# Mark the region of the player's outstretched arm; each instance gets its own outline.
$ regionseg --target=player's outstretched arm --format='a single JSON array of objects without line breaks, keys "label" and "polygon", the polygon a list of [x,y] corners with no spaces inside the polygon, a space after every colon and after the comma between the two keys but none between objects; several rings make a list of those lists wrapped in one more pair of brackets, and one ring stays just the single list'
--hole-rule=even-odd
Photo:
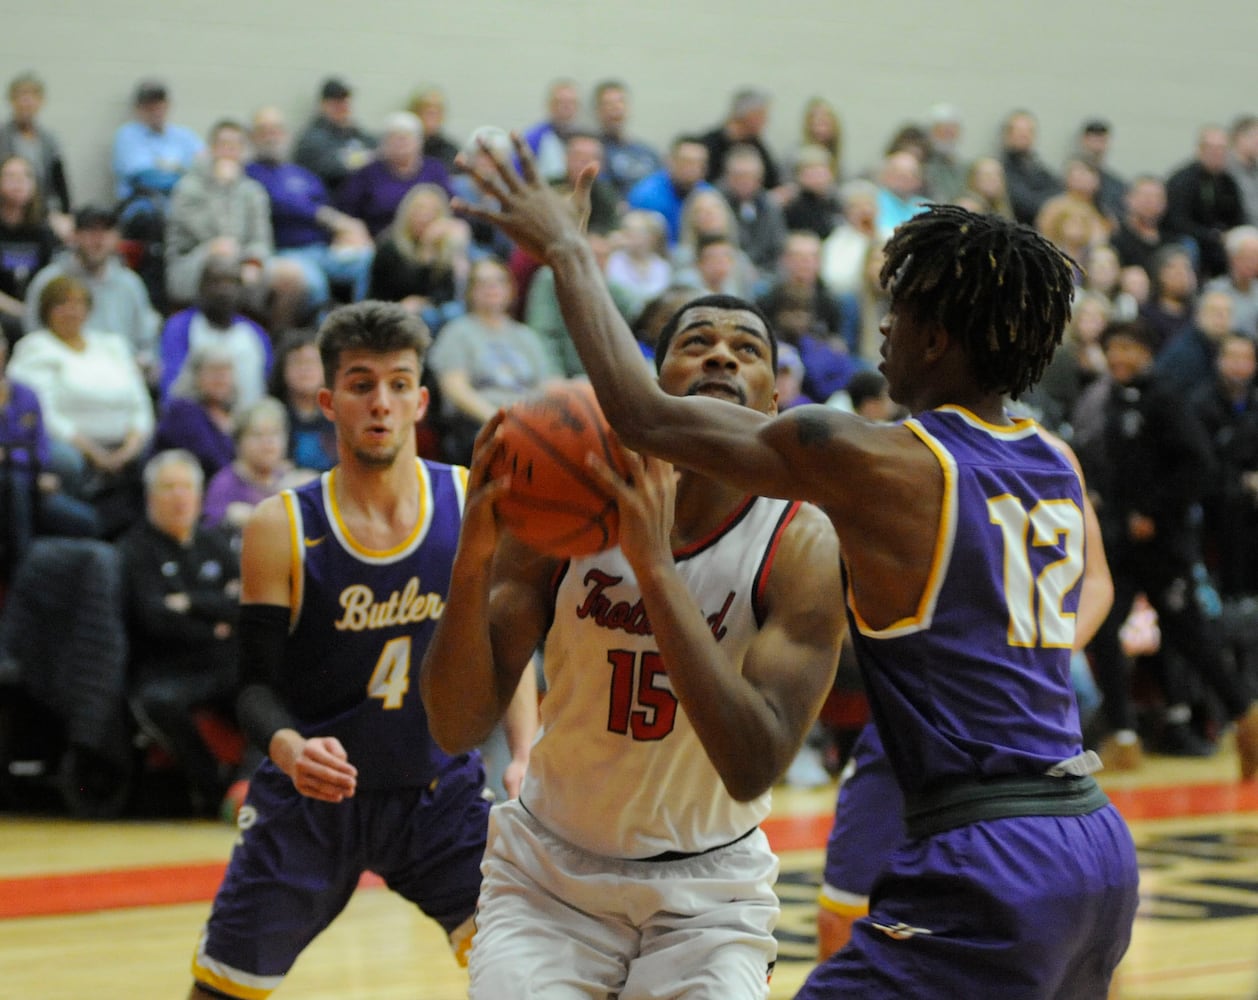
[{"label": "player's outstretched arm", "polygon": [[631,455],[632,483],[625,482],[600,461],[591,464],[618,497],[621,548],[634,570],[654,635],[674,692],[730,795],[745,802],[762,794],[785,772],[817,714],[835,675],[844,623],[838,542],[832,526],[818,509],[806,505],[787,529],[775,555],[765,598],[766,618],[742,665],[741,673],[731,664],[674,564],[670,542],[675,494],[672,467],[660,460]]},{"label": "player's outstretched arm", "polygon": [[[865,423],[833,409],[814,406],[805,424],[795,410],[776,418],[722,401],[698,397],[674,397],[663,392],[641,360],[640,350],[608,292],[604,276],[581,230],[593,171],[583,174],[572,200],[558,193],[537,176],[534,160],[526,145],[515,137],[522,174],[502,158],[493,177],[476,176],[478,184],[502,206],[497,211],[463,204],[460,210],[498,225],[522,248],[554,269],[556,291],[567,327],[611,426],[626,446],[737,485],[752,494],[797,497],[828,505],[835,481],[842,481],[845,464],[866,457],[865,439],[855,440],[853,449],[838,448],[849,435],[860,435]],[[829,475],[814,474],[820,451]]]},{"label": "player's outstretched arm", "polygon": [[[421,694],[434,740],[449,753],[462,753],[482,743],[514,702],[507,725],[514,763],[533,737],[523,705],[528,695],[520,680],[547,625],[546,594],[553,565],[514,544],[497,525],[493,504],[509,484],[507,479],[492,480],[488,472],[502,413],[498,413],[482,428],[476,440],[464,515],[445,607],[429,643],[420,672]],[[536,712],[536,689],[533,685],[533,708]]]}]

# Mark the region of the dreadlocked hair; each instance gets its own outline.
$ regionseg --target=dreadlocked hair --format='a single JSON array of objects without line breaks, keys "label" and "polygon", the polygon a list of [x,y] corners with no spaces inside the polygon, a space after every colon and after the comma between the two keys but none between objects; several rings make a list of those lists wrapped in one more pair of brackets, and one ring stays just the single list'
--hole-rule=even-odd
[{"label": "dreadlocked hair", "polygon": [[1033,229],[993,215],[980,215],[952,205],[929,205],[926,211],[900,225],[887,243],[879,280],[890,292],[895,309],[906,310],[918,321],[936,321],[951,335],[960,339],[975,376],[983,390],[1006,394],[1015,399],[1037,382],[1059,343],[1071,313],[1074,261]]}]

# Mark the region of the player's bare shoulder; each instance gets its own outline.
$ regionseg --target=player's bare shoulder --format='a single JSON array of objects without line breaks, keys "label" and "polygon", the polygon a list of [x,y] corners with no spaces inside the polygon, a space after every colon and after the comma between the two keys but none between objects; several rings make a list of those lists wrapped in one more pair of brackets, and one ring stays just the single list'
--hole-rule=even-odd
[{"label": "player's bare shoulder", "polygon": [[1037,423],[1036,427],[1040,436],[1052,447],[1058,451],[1064,456],[1081,480],[1083,476],[1082,469],[1077,456],[1072,447],[1064,440]]},{"label": "player's bare shoulder", "polygon": [[[798,541],[804,548],[804,554],[812,561],[836,562],[839,555],[839,540],[833,524],[824,511],[817,505],[807,502],[802,502],[786,531],[782,541],[794,543]],[[813,548],[817,550],[815,554],[808,554]]]},{"label": "player's bare shoulder", "polygon": [[892,457],[897,462],[921,458],[924,465],[929,454],[914,434],[902,424],[876,423],[850,413],[819,404],[791,408],[765,426],[772,447],[790,463],[793,478],[808,485],[806,489],[794,491],[794,495],[806,495],[828,510],[856,502],[863,503],[879,483],[893,475],[895,466],[885,460]]},{"label": "player's bare shoulder", "polygon": [[279,604],[287,604],[290,596],[290,579],[294,554],[294,528],[283,493],[268,497],[259,503],[244,526],[241,553],[242,581],[242,599],[248,602]]},{"label": "player's bare shoulder", "polygon": [[256,546],[264,546],[278,538],[287,550],[291,533],[291,520],[284,494],[275,494],[264,499],[258,503],[250,515],[244,527],[244,544],[252,543]]},{"label": "player's bare shoulder", "polygon": [[793,601],[804,595],[823,603],[833,601],[837,607],[842,605],[841,553],[839,539],[831,519],[816,505],[804,502],[800,504],[793,518],[782,534],[769,576],[768,593],[771,601],[775,595],[794,594]]}]

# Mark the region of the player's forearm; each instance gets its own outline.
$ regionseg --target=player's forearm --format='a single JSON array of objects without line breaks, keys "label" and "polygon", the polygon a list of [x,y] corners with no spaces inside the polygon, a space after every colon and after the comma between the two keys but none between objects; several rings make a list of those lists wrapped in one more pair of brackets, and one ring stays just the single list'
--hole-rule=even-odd
[{"label": "player's forearm", "polygon": [[673,690],[729,794],[739,801],[750,801],[767,790],[778,776],[777,754],[765,751],[776,743],[775,716],[765,699],[728,661],[702,612],[674,567],[664,566],[637,574],[649,620]]},{"label": "player's forearm", "polygon": [[591,250],[582,238],[554,244],[547,256],[555,275],[555,289],[565,324],[609,422],[626,446],[645,451],[643,432],[651,424],[651,401],[663,395],[646,367],[642,365],[640,350],[609,293],[605,279]]},{"label": "player's forearm", "polygon": [[1106,618],[1113,603],[1114,591],[1112,579],[1102,557],[1100,568],[1094,570],[1090,556],[1082,584],[1076,622],[1076,635],[1074,645],[1075,650],[1082,650],[1091,640]]},{"label": "player's forearm", "polygon": [[433,738],[447,753],[461,753],[479,745],[490,733],[502,715],[489,626],[490,566],[488,560],[456,559],[446,604],[427,649],[420,675],[421,693]]},{"label": "player's forearm", "polygon": [[293,778],[297,760],[300,756],[305,740],[297,730],[290,728],[276,730],[272,735],[267,746],[268,755],[280,770],[289,777]]},{"label": "player's forearm", "polygon": [[538,727],[539,720],[537,683],[534,669],[531,662],[521,674],[520,681],[503,718],[503,724],[507,743],[512,760],[523,764],[527,762]]}]

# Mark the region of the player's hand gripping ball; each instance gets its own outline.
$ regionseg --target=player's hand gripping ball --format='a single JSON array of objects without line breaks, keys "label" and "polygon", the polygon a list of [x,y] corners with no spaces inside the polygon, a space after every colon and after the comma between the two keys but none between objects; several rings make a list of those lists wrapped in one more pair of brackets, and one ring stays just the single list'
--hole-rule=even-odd
[{"label": "player's hand gripping ball", "polygon": [[604,417],[589,383],[572,381],[516,403],[508,409],[498,433],[499,447],[491,462],[490,476],[511,475],[510,488],[495,504],[500,522],[525,544],[544,554],[564,558],[591,554],[611,548],[617,543],[618,513],[615,498],[586,464],[587,455],[594,453],[626,479],[630,478],[627,462]]}]

